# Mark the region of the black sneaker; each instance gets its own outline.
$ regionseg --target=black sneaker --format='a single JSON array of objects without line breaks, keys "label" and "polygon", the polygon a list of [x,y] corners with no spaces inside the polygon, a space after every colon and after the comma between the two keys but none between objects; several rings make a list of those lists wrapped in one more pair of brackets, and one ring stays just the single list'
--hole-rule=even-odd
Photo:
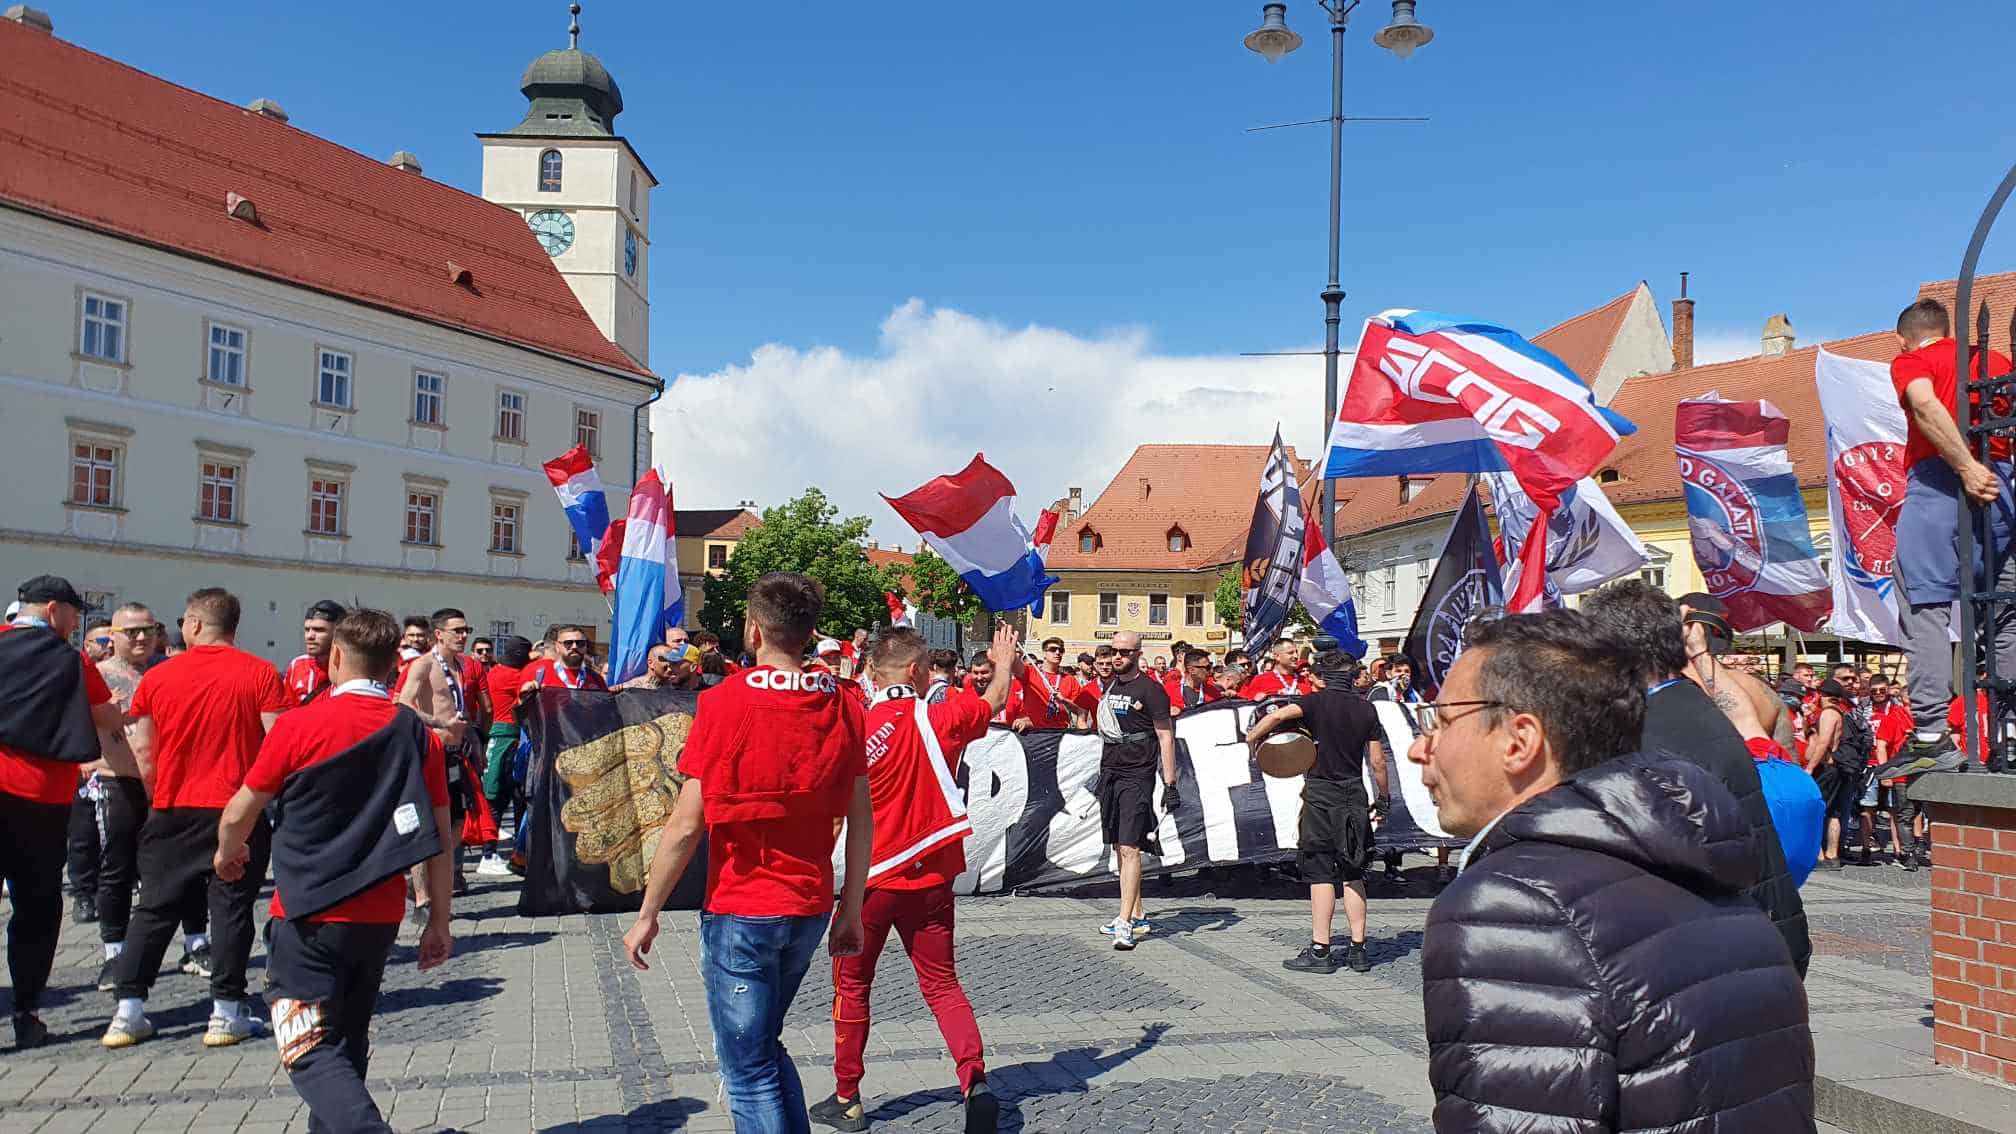
[{"label": "black sneaker", "polygon": [[859,1132],[869,1129],[864,1106],[860,1097],[844,1103],[835,1094],[809,1108],[809,1116],[814,1121],[841,1131]]},{"label": "black sneaker", "polygon": [[178,971],[207,979],[212,976],[212,953],[208,942],[194,950],[185,949],[178,964]]},{"label": "black sneaker", "polygon": [[998,1134],[999,1101],[983,1077],[975,1081],[965,1097],[965,1134]]},{"label": "black sneaker", "polygon": [[1340,962],[1334,950],[1327,948],[1318,954],[1316,945],[1311,943],[1295,956],[1282,962],[1283,968],[1291,971],[1322,974],[1334,973],[1340,966]]},{"label": "black sneaker", "polygon": [[1372,967],[1363,942],[1352,942],[1346,951],[1345,964],[1353,971],[1359,973],[1365,973],[1370,971]]},{"label": "black sneaker", "polygon": [[98,922],[99,916],[94,895],[79,895],[74,898],[73,905],[73,924],[88,924]]},{"label": "black sneaker", "polygon": [[1858,859],[1858,865],[1866,867],[1872,865],[1872,850],[1865,845],[1860,851]]},{"label": "black sneaker", "polygon": [[50,1033],[46,1025],[34,1013],[17,1013],[13,1015],[14,1037],[14,1050],[21,1051],[40,1047],[50,1042]]},{"label": "black sneaker", "polygon": [[98,991],[112,991],[116,986],[116,982],[113,977],[113,973],[117,958],[107,958],[102,965],[97,978],[96,987]]}]

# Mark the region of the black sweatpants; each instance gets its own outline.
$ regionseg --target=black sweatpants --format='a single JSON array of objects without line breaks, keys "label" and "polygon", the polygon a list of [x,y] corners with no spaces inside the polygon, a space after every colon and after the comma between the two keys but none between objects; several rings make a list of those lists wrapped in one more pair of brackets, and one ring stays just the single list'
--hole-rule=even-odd
[{"label": "black sweatpants", "polygon": [[124,946],[113,967],[117,998],[145,998],[193,895],[207,895],[212,955],[211,996],[216,1000],[243,1001],[247,995],[246,971],[254,934],[254,911],[270,857],[270,828],[262,815],[247,841],[251,857],[239,882],[225,882],[215,877],[212,869],[222,808],[171,808],[151,811],[141,831],[138,849],[141,895],[131,914]]},{"label": "black sweatpants", "polygon": [[62,925],[64,868],[70,811],[69,804],[45,804],[0,792],[0,874],[8,888],[13,912],[7,926],[7,960],[13,991],[13,1013],[38,1012],[48,982]]},{"label": "black sweatpants", "polygon": [[85,797],[81,792],[71,800],[68,823],[67,869],[69,884],[67,891],[72,898],[91,897],[95,900],[99,885],[101,857],[101,838],[95,801]]},{"label": "black sweatpants", "polygon": [[290,1081],[310,1110],[309,1130],[315,1134],[389,1134],[392,1129],[384,1120],[365,1086],[369,1055],[369,1024],[375,1009],[387,959],[398,932],[398,925],[315,922],[275,918],[267,922],[268,1000],[277,1045]]},{"label": "black sweatpants", "polygon": [[[140,834],[149,810],[148,794],[141,780],[127,777],[105,776],[99,779],[99,797],[94,804],[94,825],[101,841],[96,895],[101,943],[122,943],[125,939],[139,873],[138,852]],[[72,877],[77,876],[73,856]]]}]

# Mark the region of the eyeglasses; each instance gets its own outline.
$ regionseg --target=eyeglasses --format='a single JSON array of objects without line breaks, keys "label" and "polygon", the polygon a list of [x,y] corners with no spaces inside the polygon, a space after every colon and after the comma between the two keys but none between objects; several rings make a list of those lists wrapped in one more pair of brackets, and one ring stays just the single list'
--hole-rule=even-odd
[{"label": "eyeglasses", "polygon": [[585,649],[588,642],[584,639],[571,639],[557,642],[558,647],[564,650],[574,650]]},{"label": "eyeglasses", "polygon": [[1136,656],[1142,652],[1138,649],[1125,649],[1116,647],[1113,652],[1117,656]]},{"label": "eyeglasses", "polygon": [[126,628],[113,628],[112,633],[118,635],[130,638],[146,637],[159,635],[163,628],[157,624],[146,626]]},{"label": "eyeglasses", "polygon": [[[1488,708],[1502,709],[1511,707],[1507,703],[1497,700],[1460,700],[1447,702],[1433,702],[1420,705],[1415,710],[1416,722],[1423,737],[1431,737],[1457,720]],[[1469,708],[1470,712],[1451,714],[1450,709]]]},{"label": "eyeglasses", "polygon": [[106,636],[92,637],[91,642],[95,645],[103,647],[111,645],[112,641],[111,636]]},{"label": "eyeglasses", "polygon": [[446,633],[460,635],[466,635],[472,632],[472,627],[466,625],[462,626],[443,627],[439,629]]},{"label": "eyeglasses", "polygon": [[1057,647],[1046,647],[1044,652],[1049,653],[1062,654],[1064,651],[1063,647],[1059,646]]}]

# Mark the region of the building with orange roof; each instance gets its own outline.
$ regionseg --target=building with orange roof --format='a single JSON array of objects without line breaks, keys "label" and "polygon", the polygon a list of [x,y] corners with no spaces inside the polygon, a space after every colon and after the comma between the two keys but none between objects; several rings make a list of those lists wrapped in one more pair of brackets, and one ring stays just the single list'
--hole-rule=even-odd
[{"label": "building with orange roof", "polygon": [[730,557],[741,540],[762,522],[752,502],[746,501],[734,508],[710,509],[675,509],[674,529],[680,578],[685,595],[688,622],[697,624],[697,616],[704,604],[704,585],[706,578],[724,574]]},{"label": "building with orange roof", "polygon": [[0,573],[14,579],[59,570],[99,605],[138,598],[160,611],[199,586],[226,585],[244,600],[243,645],[273,658],[296,652],[301,611],[313,600],[372,601],[406,610],[458,605],[482,632],[536,635],[551,621],[602,623],[607,611],[539,465],[580,442],[596,454],[613,513],[651,453],[644,407],[662,388],[648,366],[649,171],[615,127],[622,94],[602,63],[573,44],[534,59],[516,96],[498,90],[499,133],[483,135],[482,195],[428,178],[412,152],[372,159],[318,136],[266,98],[238,107],[61,40],[44,12],[14,5],[0,22],[0,338],[0,372],[10,436],[4,468],[21,490],[0,525]]}]

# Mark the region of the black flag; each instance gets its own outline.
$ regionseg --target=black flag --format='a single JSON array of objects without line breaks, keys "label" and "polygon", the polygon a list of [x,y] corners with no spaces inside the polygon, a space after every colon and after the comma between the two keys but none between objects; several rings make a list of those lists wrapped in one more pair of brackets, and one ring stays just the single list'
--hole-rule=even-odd
[{"label": "black flag", "polygon": [[1304,521],[1295,467],[1287,455],[1278,428],[1262,476],[1242,563],[1243,629],[1246,650],[1256,658],[1263,654],[1291,612],[1303,557]]},{"label": "black flag", "polygon": [[1440,686],[1463,645],[1463,636],[1470,623],[1480,616],[1494,616],[1503,612],[1504,594],[1499,565],[1474,481],[1454,520],[1420,606],[1412,622],[1405,651],[1413,666],[1415,687],[1431,697]]}]

